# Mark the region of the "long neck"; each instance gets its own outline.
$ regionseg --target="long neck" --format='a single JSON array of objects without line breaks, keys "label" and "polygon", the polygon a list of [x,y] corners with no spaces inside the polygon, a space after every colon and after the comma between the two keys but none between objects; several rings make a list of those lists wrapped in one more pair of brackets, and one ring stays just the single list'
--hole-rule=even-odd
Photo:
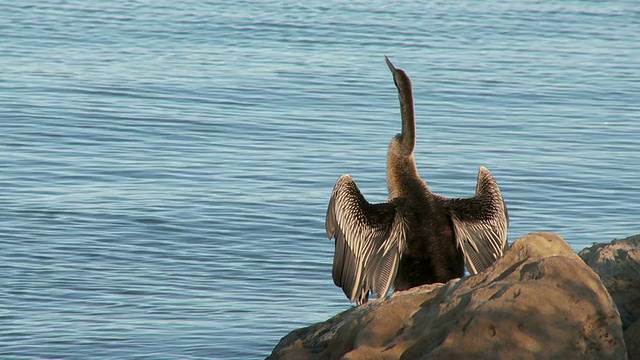
[{"label": "long neck", "polygon": [[418,192],[428,191],[426,184],[418,175],[414,156],[415,140],[416,138],[414,108],[411,82],[409,78],[403,70],[397,69],[390,65],[394,77],[394,81],[397,88],[399,97],[402,123],[402,132],[395,136],[390,145],[387,157],[387,182],[391,198],[398,196],[409,194],[414,194]]},{"label": "long neck", "polygon": [[399,93],[399,97],[402,123],[402,131],[401,135],[402,139],[402,146],[405,153],[412,154],[414,150],[416,137],[415,130],[415,123],[414,108],[411,83],[407,75],[402,70],[398,70],[396,85]]},{"label": "long neck", "polygon": [[392,198],[409,194],[415,194],[418,192],[428,191],[426,184],[419,176],[417,170],[413,154],[408,155],[399,154],[396,146],[403,146],[398,142],[392,141],[387,157],[387,184],[389,192],[389,197]]}]

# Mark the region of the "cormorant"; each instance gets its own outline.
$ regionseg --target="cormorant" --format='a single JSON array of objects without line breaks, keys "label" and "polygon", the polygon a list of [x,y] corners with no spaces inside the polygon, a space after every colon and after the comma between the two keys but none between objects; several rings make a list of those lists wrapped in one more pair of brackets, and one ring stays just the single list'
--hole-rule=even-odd
[{"label": "cormorant", "polygon": [[389,197],[386,203],[371,204],[363,196],[351,176],[346,174],[339,177],[332,192],[326,215],[326,231],[329,239],[335,238],[335,250],[332,273],[335,285],[342,288],[347,298],[360,304],[368,301],[370,291],[379,298],[385,297],[391,287],[398,291],[424,284],[443,282],[463,276],[465,264],[471,275],[481,272],[502,256],[507,247],[508,212],[496,182],[490,172],[482,165],[479,170],[475,195],[470,198],[448,199],[431,192],[425,182],[418,174],[414,157],[415,137],[415,123],[412,90],[410,79],[404,71],[395,67],[385,55],[386,63],[391,71],[399,96],[403,130],[392,139],[388,149],[386,173]]}]

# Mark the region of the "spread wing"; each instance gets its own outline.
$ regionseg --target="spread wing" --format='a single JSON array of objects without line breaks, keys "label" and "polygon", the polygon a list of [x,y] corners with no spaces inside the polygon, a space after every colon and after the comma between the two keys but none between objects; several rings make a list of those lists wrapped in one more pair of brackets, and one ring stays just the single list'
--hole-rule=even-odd
[{"label": "spread wing", "polygon": [[465,265],[471,274],[476,274],[483,271],[491,265],[502,256],[507,247],[508,212],[496,182],[490,172],[484,167],[480,166],[475,196],[467,199],[451,199],[449,203],[449,213],[453,223],[457,244],[464,254]]},{"label": "spread wing", "polygon": [[326,217],[326,231],[329,239],[335,238],[335,250],[332,272],[334,283],[341,288],[349,300],[360,304],[368,300],[369,289],[380,298],[386,295],[396,276],[400,257],[406,245],[404,220],[393,203],[370,204],[363,196],[350,175],[342,175],[336,182],[330,199]]}]

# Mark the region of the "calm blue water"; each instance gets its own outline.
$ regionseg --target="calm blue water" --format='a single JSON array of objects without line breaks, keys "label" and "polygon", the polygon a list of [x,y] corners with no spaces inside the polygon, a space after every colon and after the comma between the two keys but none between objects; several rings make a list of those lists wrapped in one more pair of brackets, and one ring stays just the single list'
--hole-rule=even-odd
[{"label": "calm blue water", "polygon": [[383,53],[413,78],[418,120],[416,157],[421,174],[435,192],[453,198],[473,195],[478,166],[486,165],[498,180],[511,214],[510,241],[531,231],[554,231],[565,237],[576,252],[592,243],[640,233],[640,6],[637,1],[512,1],[412,2],[390,5],[383,1],[328,2],[324,5],[292,4],[286,1],[236,2],[165,1],[109,2],[61,1],[0,2],[0,357],[87,359],[263,358],[289,330],[325,319],[350,306],[330,277],[333,247],[324,234],[325,209],[336,178],[350,172],[370,202],[386,200],[385,161],[386,145],[399,128],[397,96]]}]

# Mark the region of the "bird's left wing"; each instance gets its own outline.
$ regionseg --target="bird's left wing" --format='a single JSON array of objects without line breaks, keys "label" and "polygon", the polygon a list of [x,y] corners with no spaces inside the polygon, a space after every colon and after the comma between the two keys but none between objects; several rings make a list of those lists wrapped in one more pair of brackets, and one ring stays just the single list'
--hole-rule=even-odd
[{"label": "bird's left wing", "polygon": [[495,180],[486,167],[480,167],[475,196],[471,198],[461,199],[450,199],[449,204],[449,214],[452,220],[457,244],[464,254],[465,265],[471,274],[476,274],[483,271],[491,265],[502,256],[507,247],[507,231],[509,219],[507,209]]},{"label": "bird's left wing", "polygon": [[341,288],[350,301],[360,304],[367,301],[369,289],[380,298],[385,296],[392,284],[397,272],[400,256],[405,246],[405,222],[393,203],[369,204],[361,193],[350,175],[342,175],[335,184],[327,210],[326,221],[326,231],[329,239],[335,238],[335,251],[333,263],[333,275],[334,283]]}]

